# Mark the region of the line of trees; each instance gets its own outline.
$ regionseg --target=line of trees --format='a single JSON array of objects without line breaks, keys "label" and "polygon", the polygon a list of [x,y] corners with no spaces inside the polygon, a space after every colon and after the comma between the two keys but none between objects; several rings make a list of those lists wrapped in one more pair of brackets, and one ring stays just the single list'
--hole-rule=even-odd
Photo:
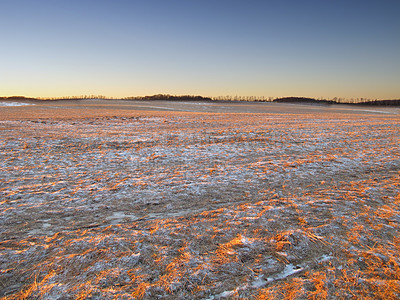
[{"label": "line of trees", "polygon": [[99,99],[112,99],[103,95],[81,95],[79,96],[72,96],[54,97],[41,97],[35,98],[38,100],[80,100]]},{"label": "line of trees", "polygon": [[216,101],[238,101],[261,102],[269,102],[292,103],[304,103],[327,104],[346,104],[369,105],[396,106],[400,105],[400,99],[386,100],[379,100],[377,99],[373,100],[366,98],[343,98],[335,97],[331,99],[327,99],[322,97],[318,98],[296,97],[286,97],[280,98],[252,96],[233,96],[228,95],[224,96],[220,96],[211,98]]},{"label": "line of trees", "polygon": [[184,100],[199,101],[212,101],[212,99],[208,97],[205,97],[197,95],[179,95],[181,96],[166,94],[155,94],[157,95],[145,96],[134,96],[122,98],[124,100],[159,100],[180,101]]},{"label": "line of trees", "polygon": [[371,100],[363,98],[349,99],[338,98],[334,98],[331,100],[300,97],[286,97],[284,98],[278,98],[273,100],[274,102],[287,103],[304,103],[327,104],[354,104],[358,105],[389,106],[396,106],[400,105],[400,99],[394,100]]},{"label": "line of trees", "polygon": [[228,95],[224,95],[226,96],[217,96],[212,98],[213,100],[218,101],[240,101],[259,102],[271,102],[275,99],[273,97],[257,96],[240,96],[236,95],[234,96]]},{"label": "line of trees", "polygon": [[38,100],[35,98],[33,98],[21,96],[12,96],[8,97],[0,97],[1,100],[12,100],[10,101],[17,100]]},{"label": "line of trees", "polygon": [[53,97],[40,97],[32,98],[34,97],[16,96],[4,97],[0,97],[1,100],[40,100],[44,101],[65,100],[79,100],[98,99],[111,99],[111,98],[101,95],[82,95],[78,96],[73,96]]},{"label": "line of trees", "polygon": [[287,97],[283,98],[278,98],[274,100],[274,102],[283,103],[306,103],[325,104],[337,104],[338,102],[331,100],[318,99],[301,97]]}]

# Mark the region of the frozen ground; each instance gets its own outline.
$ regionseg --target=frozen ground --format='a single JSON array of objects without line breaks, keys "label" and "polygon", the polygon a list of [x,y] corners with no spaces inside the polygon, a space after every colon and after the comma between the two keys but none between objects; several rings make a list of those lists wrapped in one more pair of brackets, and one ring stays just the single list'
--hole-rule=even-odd
[{"label": "frozen ground", "polygon": [[19,102],[0,102],[0,106],[18,106],[33,105],[31,104]]},{"label": "frozen ground", "polygon": [[400,150],[400,122],[397,114],[369,112],[345,114],[327,112],[254,114],[164,113],[156,115],[145,111],[138,111],[134,114],[80,118],[26,118],[0,121],[0,299],[98,299],[167,298],[171,299],[276,298],[373,298],[394,299],[400,297]]}]

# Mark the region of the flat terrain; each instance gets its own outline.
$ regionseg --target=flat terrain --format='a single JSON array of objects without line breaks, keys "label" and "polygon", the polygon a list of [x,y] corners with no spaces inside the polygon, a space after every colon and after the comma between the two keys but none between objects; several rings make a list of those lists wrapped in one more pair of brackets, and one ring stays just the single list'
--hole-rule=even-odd
[{"label": "flat terrain", "polygon": [[79,101],[34,102],[24,106],[0,106],[0,299],[148,299],[152,298],[179,299],[223,299],[227,298],[274,299],[332,299],[343,298],[398,299],[400,295],[400,113],[398,108],[296,105],[269,103],[238,103],[85,100]]},{"label": "flat terrain", "polygon": [[[246,102],[221,102],[171,101],[154,101],[110,100],[72,100],[70,101],[40,101],[0,102],[0,120],[43,118],[83,118],[118,115],[125,116],[136,115],[138,111],[167,112],[191,112],[214,113],[255,113],[302,114],[319,113],[336,114],[340,113],[353,114],[379,114],[400,115],[400,107],[380,107],[345,105],[306,105],[274,103]],[[15,104],[25,104],[21,107],[14,107]],[[12,106],[2,106],[7,104]],[[27,104],[32,104],[29,106],[24,106]]]}]

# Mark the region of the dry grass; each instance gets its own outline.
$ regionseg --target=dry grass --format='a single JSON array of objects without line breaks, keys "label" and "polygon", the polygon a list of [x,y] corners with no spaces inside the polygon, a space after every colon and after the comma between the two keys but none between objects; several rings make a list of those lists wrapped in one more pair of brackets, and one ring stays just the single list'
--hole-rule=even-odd
[{"label": "dry grass", "polygon": [[400,186],[399,118],[394,116],[307,114],[208,114],[135,112],[135,116],[100,117],[1,121],[0,161],[0,299],[120,299],[181,298],[213,299],[232,298],[273,299],[396,299],[400,297],[400,210]]}]

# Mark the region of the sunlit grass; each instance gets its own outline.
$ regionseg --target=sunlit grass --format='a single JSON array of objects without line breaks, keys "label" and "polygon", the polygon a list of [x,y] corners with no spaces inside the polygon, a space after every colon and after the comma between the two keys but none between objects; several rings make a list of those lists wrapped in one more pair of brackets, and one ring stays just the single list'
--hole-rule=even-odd
[{"label": "sunlit grass", "polygon": [[399,119],[395,117],[337,115],[185,114],[148,117],[144,111],[139,118],[93,118],[73,120],[3,121],[0,145],[0,235],[0,299],[52,299],[64,294],[73,299],[189,298],[328,299],[338,298],[395,299],[400,297],[400,210],[400,145]]}]

